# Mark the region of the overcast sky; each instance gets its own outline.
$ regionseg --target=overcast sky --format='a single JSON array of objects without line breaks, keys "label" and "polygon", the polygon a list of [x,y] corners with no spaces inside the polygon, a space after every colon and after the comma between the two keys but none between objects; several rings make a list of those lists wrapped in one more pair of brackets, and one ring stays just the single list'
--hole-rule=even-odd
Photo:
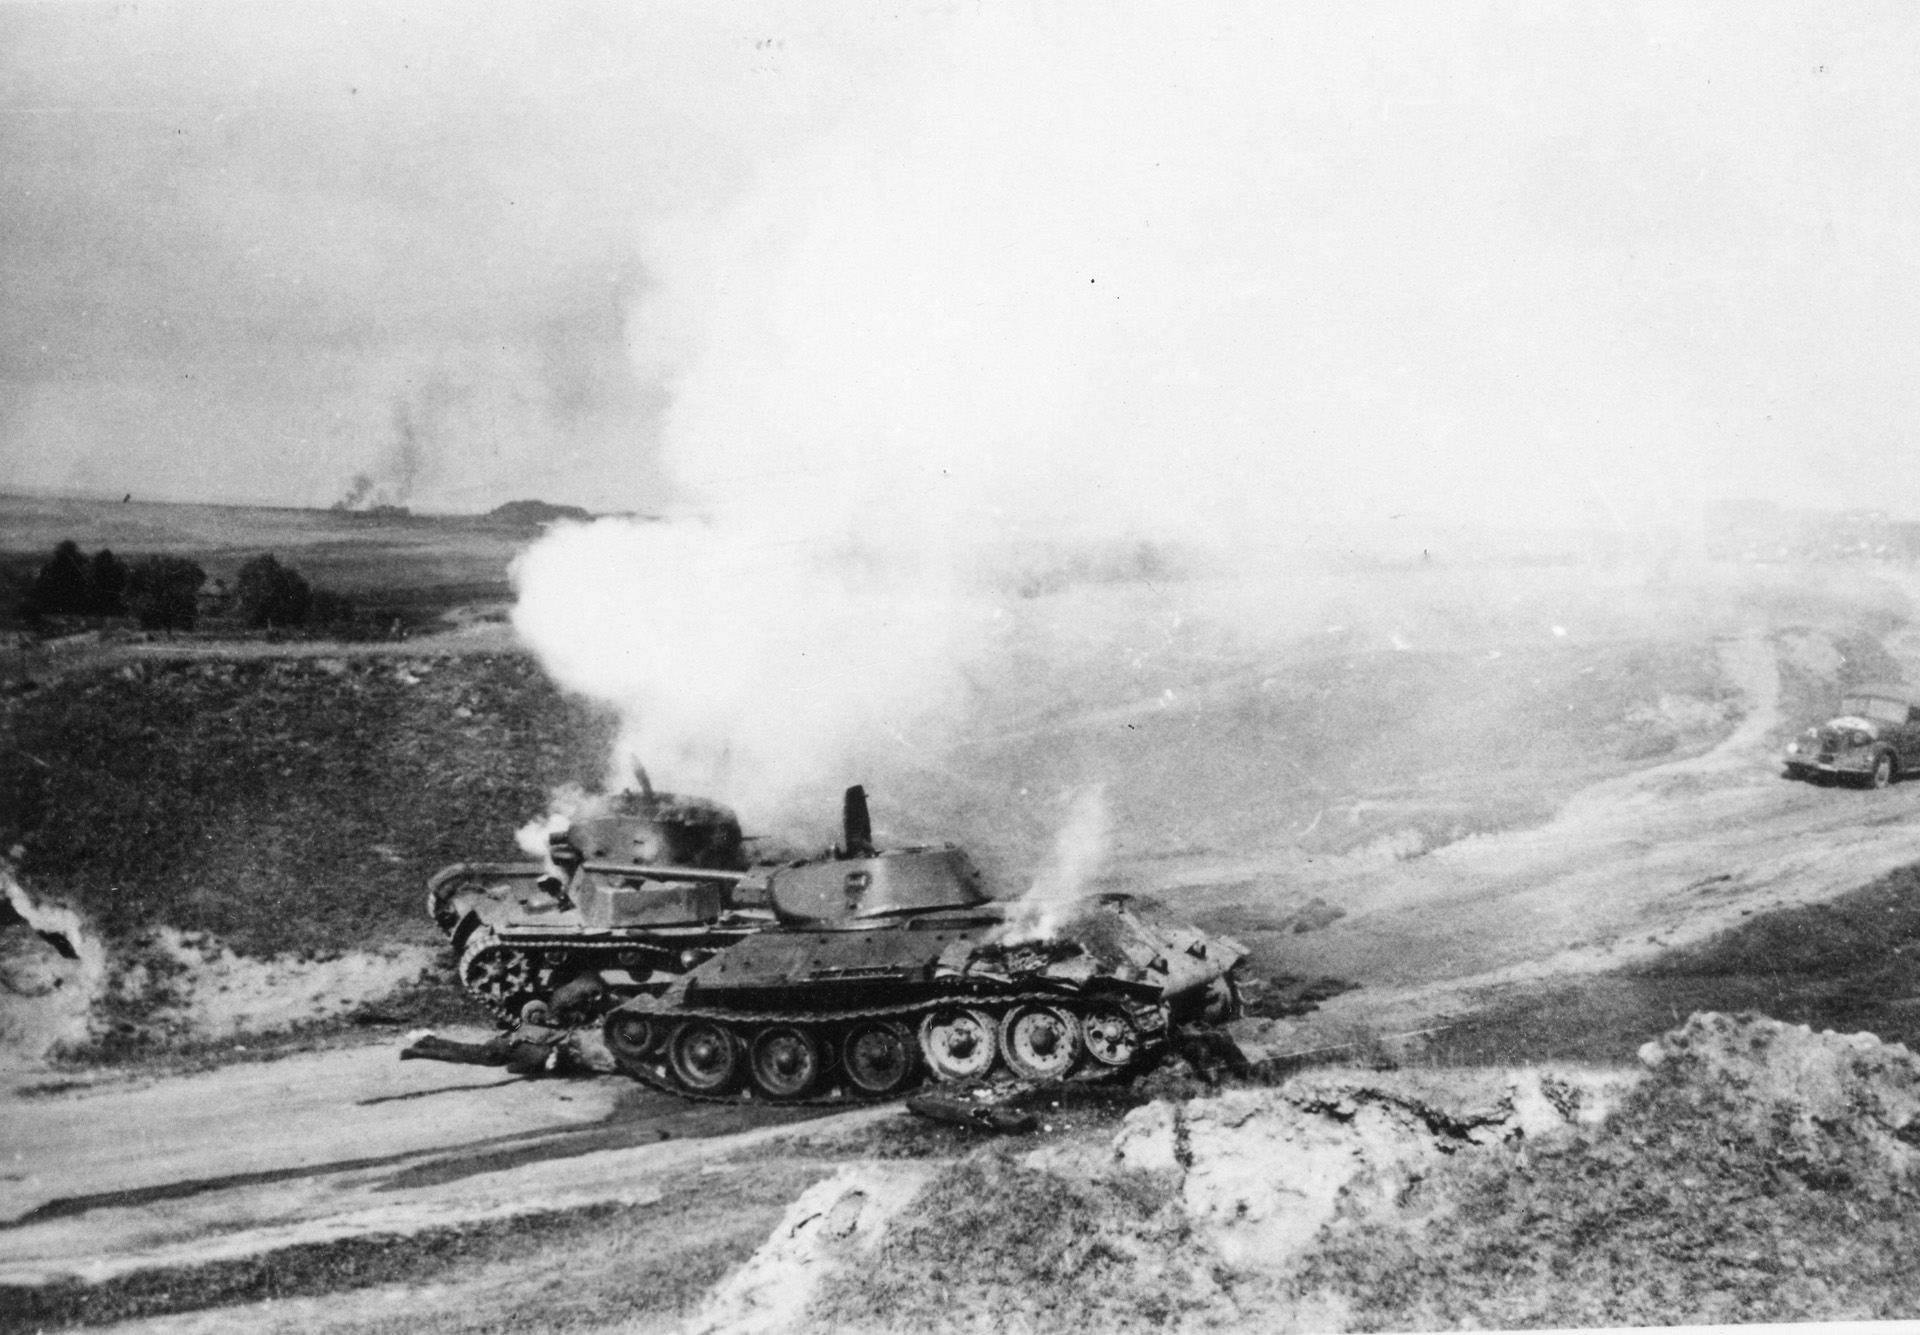
[{"label": "overcast sky", "polygon": [[1691,522],[1704,498],[1732,495],[1919,514],[1920,8],[1849,5],[983,4],[864,5],[0,5],[0,486],[322,506],[348,494],[465,511],[528,495],[610,509],[699,504],[719,489],[868,466],[895,485],[977,469],[976,502],[1010,479],[1134,515],[1174,511],[1188,524],[1413,517],[1613,525]]}]

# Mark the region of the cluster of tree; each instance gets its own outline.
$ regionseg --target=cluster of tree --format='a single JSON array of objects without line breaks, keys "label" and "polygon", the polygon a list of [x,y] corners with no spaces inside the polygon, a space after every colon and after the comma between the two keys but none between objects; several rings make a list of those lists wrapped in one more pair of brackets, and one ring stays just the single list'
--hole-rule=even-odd
[{"label": "cluster of tree", "polygon": [[[128,565],[104,547],[90,559],[70,540],[60,543],[49,560],[40,568],[19,610],[23,617],[35,620],[48,616],[115,616],[132,614],[144,629],[193,629],[197,622],[206,574],[198,564],[184,557],[159,555],[142,557]],[[313,588],[304,576],[269,553],[249,559],[239,570],[228,608],[233,618],[252,628],[291,628],[342,624],[353,620],[354,608],[348,599],[331,591]]]},{"label": "cluster of tree", "polygon": [[269,553],[248,560],[238,571],[233,597],[234,615],[252,628],[283,628],[340,624],[353,618],[353,607],[349,599],[328,590],[313,588],[304,576]]},{"label": "cluster of tree", "polygon": [[74,541],[60,542],[50,560],[41,566],[20,608],[22,615],[32,620],[45,616],[111,616],[132,613],[146,629],[191,628],[196,620],[198,592],[207,577],[199,565],[184,557],[153,555],[127,563],[105,547],[88,559]]}]

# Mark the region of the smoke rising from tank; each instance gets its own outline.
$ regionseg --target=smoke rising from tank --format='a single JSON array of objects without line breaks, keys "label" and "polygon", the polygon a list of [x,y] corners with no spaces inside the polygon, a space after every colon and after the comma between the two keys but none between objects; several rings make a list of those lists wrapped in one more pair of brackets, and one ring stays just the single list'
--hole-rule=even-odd
[{"label": "smoke rising from tank", "polygon": [[635,782],[630,772],[625,782],[605,792],[589,792],[577,784],[564,784],[550,793],[548,814],[530,820],[516,831],[515,843],[528,857],[543,860],[548,856],[550,835],[563,832],[576,822],[601,817],[613,809],[613,793],[629,790]]},{"label": "smoke rising from tank", "polygon": [[1109,852],[1111,837],[1110,819],[1103,786],[1096,784],[1076,794],[1068,818],[1056,835],[1051,853],[1020,902],[1019,911],[1009,920],[1009,938],[1050,938],[1059,930],[1064,912],[1087,892]]}]

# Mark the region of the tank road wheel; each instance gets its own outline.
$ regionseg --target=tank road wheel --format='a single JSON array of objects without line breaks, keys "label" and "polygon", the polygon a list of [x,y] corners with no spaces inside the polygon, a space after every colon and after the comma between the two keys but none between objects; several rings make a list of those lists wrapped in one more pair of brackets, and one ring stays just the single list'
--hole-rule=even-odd
[{"label": "tank road wheel", "polygon": [[603,1038],[610,1052],[621,1066],[639,1065],[647,1061],[661,1045],[662,1031],[654,1017],[642,1012],[616,1009],[608,1015],[603,1026]]},{"label": "tank road wheel", "polygon": [[842,1046],[842,1063],[848,1080],[860,1093],[870,1096],[888,1096],[906,1087],[916,1073],[914,1037],[905,1026],[891,1021],[868,1021],[857,1025],[849,1031]]},{"label": "tank road wheel", "polygon": [[799,1027],[781,1024],[765,1027],[753,1038],[749,1051],[749,1071],[754,1085],[773,1099],[793,1099],[802,1097],[809,1092],[818,1079],[822,1066],[820,1047],[812,1035]]},{"label": "tank road wheel", "polygon": [[996,1031],[992,1016],[972,1008],[946,1008],[929,1013],[922,1022],[919,1033],[921,1051],[928,1067],[938,1079],[955,1081],[984,1076],[992,1066],[997,1052]]},{"label": "tank road wheel", "polygon": [[736,1081],[740,1066],[740,1053],[732,1035],[723,1025],[707,1020],[695,1019],[684,1023],[668,1041],[668,1060],[674,1074],[687,1089],[699,1094],[717,1094],[726,1092]]},{"label": "tank road wheel", "polygon": [[464,972],[468,990],[504,1017],[512,1018],[515,1014],[515,1003],[531,994],[534,989],[535,971],[533,961],[525,951],[507,946],[493,946],[476,953],[469,961]]},{"label": "tank road wheel", "polygon": [[1139,1037],[1133,1023],[1119,1007],[1108,1005],[1092,1007],[1081,1020],[1082,1035],[1087,1052],[1098,1064],[1114,1068],[1123,1068],[1133,1063],[1140,1051]]},{"label": "tank road wheel", "polygon": [[1074,1068],[1083,1050],[1079,1027],[1072,1014],[1061,1008],[1036,1004],[1018,1007],[1008,1013],[1001,1025],[1000,1039],[1007,1064],[1019,1077],[1038,1082],[1062,1079]]}]

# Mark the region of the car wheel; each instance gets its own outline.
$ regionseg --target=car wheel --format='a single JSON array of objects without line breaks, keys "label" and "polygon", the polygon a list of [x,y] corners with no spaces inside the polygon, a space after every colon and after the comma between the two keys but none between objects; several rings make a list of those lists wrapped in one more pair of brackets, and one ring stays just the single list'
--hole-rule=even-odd
[{"label": "car wheel", "polygon": [[1886,750],[1876,754],[1872,771],[1869,776],[1870,786],[1877,789],[1889,786],[1893,781],[1897,768],[1894,755]]}]

